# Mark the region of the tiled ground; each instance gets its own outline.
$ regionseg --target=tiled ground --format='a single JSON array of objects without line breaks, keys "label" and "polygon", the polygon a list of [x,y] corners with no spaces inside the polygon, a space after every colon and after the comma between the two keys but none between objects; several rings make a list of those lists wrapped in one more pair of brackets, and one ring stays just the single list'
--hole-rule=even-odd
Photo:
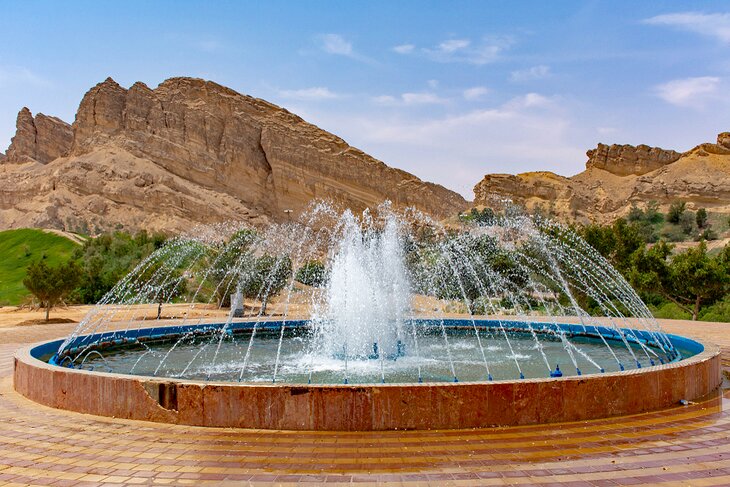
[{"label": "tiled ground", "polygon": [[[0,485],[53,485],[86,486],[104,484],[231,485],[316,485],[373,484],[416,485],[554,485],[579,486],[646,485],[730,485],[730,392],[692,405],[651,414],[570,424],[482,430],[365,433],[301,432],[197,428],[100,418],[50,409],[31,402],[13,392],[11,380],[12,355],[19,343],[49,339],[68,333],[69,325],[47,325],[3,330],[0,334]],[[730,347],[730,333],[725,333],[721,325],[688,329],[686,325],[670,324],[665,328],[712,339]]]}]

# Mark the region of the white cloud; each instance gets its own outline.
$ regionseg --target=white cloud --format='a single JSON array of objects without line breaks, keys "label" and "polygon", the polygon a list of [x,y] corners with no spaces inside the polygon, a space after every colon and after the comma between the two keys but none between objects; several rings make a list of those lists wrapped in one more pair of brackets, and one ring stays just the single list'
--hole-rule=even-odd
[{"label": "white cloud", "polygon": [[648,24],[674,27],[707,36],[715,38],[724,43],[730,43],[730,13],[710,13],[710,14],[698,12],[679,12],[675,13],[659,15],[643,20]]},{"label": "white cloud", "polygon": [[342,95],[333,92],[325,87],[313,87],[309,88],[296,90],[280,90],[279,95],[286,98],[301,100],[327,100],[341,98]]},{"label": "white cloud", "polygon": [[655,87],[654,90],[656,95],[668,103],[679,106],[701,106],[718,92],[720,81],[719,77],[704,76],[673,80]]},{"label": "white cloud", "polygon": [[373,97],[372,100],[377,104],[383,105],[400,106],[432,105],[447,104],[450,100],[438,96],[437,94],[429,92],[406,92],[397,97],[389,95],[384,95]]},{"label": "white cloud", "polygon": [[438,80],[434,79],[432,79],[427,81],[428,86],[433,89],[436,89],[439,85],[440,84]]},{"label": "white cloud", "polygon": [[468,198],[472,198],[471,188],[487,173],[543,170],[549,165],[550,169],[561,174],[570,175],[580,171],[585,160],[583,143],[571,140],[575,130],[571,118],[559,104],[552,102],[539,111],[532,108],[536,100],[545,101],[549,98],[527,94],[494,107],[467,111],[448,116],[423,116],[419,114],[394,113],[389,116],[346,117],[348,123],[338,120],[340,113],[320,126],[346,126],[347,133],[339,133],[350,142],[391,165],[414,173],[424,179],[437,182],[460,192]]},{"label": "white cloud", "polygon": [[486,87],[480,86],[469,88],[463,91],[463,95],[464,99],[469,100],[476,100],[480,99],[490,92]]},{"label": "white cloud", "polygon": [[352,43],[343,38],[341,35],[329,33],[330,34],[322,34],[319,38],[322,50],[330,54],[349,56],[353,56],[353,50]]},{"label": "white cloud", "polygon": [[511,38],[502,37],[500,38],[484,38],[480,42],[476,43],[469,39],[462,38],[446,40],[431,48],[423,48],[419,50],[431,60],[439,62],[453,62],[466,63],[476,65],[482,65],[493,62],[498,58],[500,54],[512,44]]},{"label": "white cloud", "polygon": [[513,98],[505,106],[513,108],[518,108],[522,109],[531,108],[546,108],[554,105],[554,100],[537,93],[527,93],[527,94]]},{"label": "white cloud", "polygon": [[538,65],[522,70],[512,71],[510,78],[512,81],[519,82],[523,82],[542,79],[546,78],[550,76],[550,67],[545,65]]},{"label": "white cloud", "polygon": [[450,39],[452,40],[447,40],[439,44],[436,49],[437,50],[444,53],[452,53],[461,50],[466,49],[471,43],[471,41],[467,39]]},{"label": "white cloud", "polygon": [[12,84],[27,84],[38,87],[46,87],[51,86],[51,82],[35,73],[27,68],[20,66],[0,66],[0,87],[8,86]]},{"label": "white cloud", "polygon": [[411,44],[402,44],[393,47],[392,50],[397,53],[402,54],[407,54],[411,53],[415,49],[415,45]]},{"label": "white cloud", "polygon": [[447,100],[442,98],[437,95],[433,93],[403,93],[401,96],[402,101],[407,105],[432,104],[442,104],[447,102]]},{"label": "white cloud", "polygon": [[392,105],[397,104],[397,99],[394,97],[390,95],[379,95],[381,96],[376,96],[372,98],[373,101],[378,104],[389,105],[394,104]]}]

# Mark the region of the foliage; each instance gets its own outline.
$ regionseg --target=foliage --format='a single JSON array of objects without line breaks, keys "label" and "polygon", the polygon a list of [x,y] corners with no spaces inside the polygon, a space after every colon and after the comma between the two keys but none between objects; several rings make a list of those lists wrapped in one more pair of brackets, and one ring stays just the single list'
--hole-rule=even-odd
[{"label": "foliage", "polygon": [[696,220],[696,224],[698,228],[703,229],[704,229],[708,222],[708,217],[707,212],[705,208],[702,208],[698,209],[695,216]]},{"label": "foliage", "polygon": [[295,277],[296,281],[308,286],[317,287],[322,287],[327,278],[325,265],[321,261],[315,260],[311,260],[302,265],[297,271]]},{"label": "foliage", "polygon": [[37,229],[17,229],[0,232],[0,305],[18,305],[30,294],[23,284],[23,280],[26,276],[26,269],[31,263],[41,260],[52,267],[68,260],[73,254],[75,249],[81,247],[76,243],[63,236]]},{"label": "foliage", "polygon": [[54,266],[50,266],[42,259],[31,264],[27,270],[27,275],[23,281],[24,286],[40,301],[42,307],[46,308],[46,321],[48,321],[50,310],[60,302],[75,288],[79,280],[80,275],[80,271],[77,265],[72,261]]},{"label": "foliage", "polygon": [[279,294],[286,285],[292,275],[292,264],[290,258],[286,255],[276,256],[264,255],[255,260],[254,270],[249,279],[242,283],[241,288],[244,297],[258,300],[262,302],[262,314],[266,309],[266,304],[271,297]]},{"label": "foliage", "polygon": [[509,252],[499,246],[494,238],[488,235],[476,236],[467,233],[452,236],[437,244],[437,248],[422,249],[420,271],[424,273],[419,276],[417,280],[421,293],[432,294],[435,289],[438,298],[458,300],[465,299],[469,302],[472,313],[483,312],[484,303],[482,298],[486,295],[509,292],[509,290],[526,285],[528,278],[523,268],[519,267]]},{"label": "foliage", "polygon": [[689,211],[685,211],[680,217],[679,224],[682,230],[685,235],[689,235],[693,234],[696,228],[696,219],[694,214]]},{"label": "foliage", "polygon": [[699,319],[704,321],[725,322],[730,322],[730,295],[726,295],[722,300],[718,301],[714,304],[703,309],[700,314]]},{"label": "foliage", "polygon": [[467,222],[473,222],[483,224],[491,224],[494,220],[496,218],[496,214],[492,208],[487,207],[480,211],[476,208],[472,208],[469,213],[464,214],[460,214],[460,220]]},{"label": "foliage", "polygon": [[292,263],[288,256],[255,255],[254,246],[258,238],[257,234],[251,230],[244,230],[235,234],[225,243],[210,249],[207,264],[211,269],[208,277],[219,306],[231,306],[230,295],[240,290],[245,298],[262,300],[264,311],[269,298],[279,293],[284,287],[292,275]]},{"label": "foliage", "polygon": [[670,258],[672,247],[662,241],[649,250],[639,249],[633,257],[633,267],[628,276],[636,288],[645,292],[655,293],[674,303],[681,309],[691,314],[693,320],[698,319],[702,304],[711,304],[730,291],[730,247],[726,246],[725,250],[715,258],[708,256],[705,242]]},{"label": "foliage", "polygon": [[676,201],[671,204],[668,212],[667,219],[670,223],[679,224],[681,218],[685,211],[686,207],[686,203],[682,201]]},{"label": "foliage", "polygon": [[159,234],[149,236],[146,231],[141,231],[134,236],[124,232],[115,232],[111,234],[104,234],[96,238],[87,240],[83,247],[76,250],[72,258],[79,261],[82,271],[81,281],[75,295],[78,301],[84,303],[96,303],[123,277],[145,258],[164,244],[166,236]]},{"label": "foliage", "polygon": [[594,224],[586,226],[582,230],[582,237],[621,272],[626,272],[631,266],[631,257],[634,252],[645,245],[644,240],[637,227],[620,218],[614,222],[612,226],[602,226]]}]

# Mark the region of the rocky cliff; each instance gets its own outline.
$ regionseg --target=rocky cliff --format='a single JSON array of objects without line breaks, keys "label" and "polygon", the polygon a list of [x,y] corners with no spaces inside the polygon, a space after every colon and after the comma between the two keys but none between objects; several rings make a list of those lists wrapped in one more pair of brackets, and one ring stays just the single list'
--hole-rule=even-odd
[{"label": "rocky cliff", "polygon": [[5,161],[13,163],[34,161],[45,164],[68,153],[73,141],[73,131],[69,124],[55,117],[50,117],[39,113],[34,118],[28,107],[23,107],[18,114],[16,124],[16,132],[7,151]]},{"label": "rocky cliff", "polygon": [[608,222],[627,213],[632,204],[642,205],[654,199],[665,209],[675,200],[686,201],[690,208],[704,207],[719,212],[730,212],[730,133],[725,132],[718,135],[716,143],[702,144],[684,153],[649,146],[611,145],[599,144],[597,148],[587,152],[586,170],[572,177],[568,178],[548,172],[534,172],[515,175],[495,174],[485,176],[474,188],[476,205],[494,205],[496,200],[507,199],[532,211],[539,210],[551,213],[564,220]]},{"label": "rocky cliff", "polygon": [[31,225],[67,229],[149,228],[180,231],[198,223],[210,223],[232,219],[260,224],[285,217],[284,210],[303,211],[313,199],[327,199],[359,211],[390,199],[396,206],[413,206],[441,218],[455,215],[467,205],[463,197],[436,184],[424,182],[410,174],[387,166],[337,137],[268,102],[247,96],[212,82],[190,78],[171,78],[152,90],[139,81],[126,90],[110,78],[92,88],[82,99],[73,125],[39,114],[34,118],[25,107],[18,115],[17,131],[4,161],[0,158],[0,229]]}]

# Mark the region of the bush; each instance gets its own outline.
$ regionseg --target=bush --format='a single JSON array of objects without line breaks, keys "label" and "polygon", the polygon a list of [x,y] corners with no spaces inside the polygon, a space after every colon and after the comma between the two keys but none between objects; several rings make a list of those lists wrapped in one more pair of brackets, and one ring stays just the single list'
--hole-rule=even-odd
[{"label": "bush", "polygon": [[295,280],[300,283],[308,286],[317,287],[321,287],[326,281],[326,270],[324,264],[316,259],[311,261],[307,262],[298,269],[295,276]]},{"label": "bush", "polygon": [[657,224],[663,221],[663,216],[658,210],[659,206],[658,202],[654,200],[650,200],[647,204],[645,212],[645,219],[653,224]]},{"label": "bush", "polygon": [[696,221],[695,215],[691,212],[684,212],[680,217],[679,224],[682,230],[685,235],[691,235],[694,231],[696,227],[695,224],[695,219]]},{"label": "bush", "polygon": [[702,208],[701,208],[697,210],[696,217],[696,223],[698,228],[703,229],[707,225],[707,221],[708,217],[706,209]]},{"label": "bush", "polygon": [[684,213],[686,208],[686,203],[684,202],[678,201],[671,204],[669,210],[667,217],[668,221],[675,224],[679,224],[681,218]]},{"label": "bush", "polygon": [[664,319],[680,319],[687,320],[691,319],[691,314],[679,308],[676,304],[669,302],[664,302],[663,304],[656,306],[650,306],[650,309],[655,318]]},{"label": "bush", "polygon": [[718,236],[716,232],[710,228],[706,228],[699,234],[698,235],[696,240],[701,241],[699,240],[704,240],[708,241],[715,240],[719,237]]},{"label": "bush", "polygon": [[628,222],[637,222],[643,220],[645,216],[644,211],[639,208],[636,203],[632,203],[631,207],[627,216]]},{"label": "bush", "polygon": [[700,314],[699,319],[703,321],[726,322],[730,322],[730,296],[725,296],[725,298],[712,305],[705,308]]}]

